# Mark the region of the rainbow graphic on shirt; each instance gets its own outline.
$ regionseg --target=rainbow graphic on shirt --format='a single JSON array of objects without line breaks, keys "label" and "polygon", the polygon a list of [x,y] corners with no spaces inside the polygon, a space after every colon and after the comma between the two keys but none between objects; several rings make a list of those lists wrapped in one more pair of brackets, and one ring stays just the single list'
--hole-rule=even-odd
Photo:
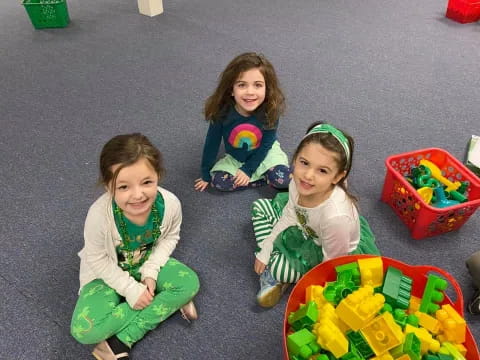
[{"label": "rainbow graphic on shirt", "polygon": [[228,138],[228,142],[235,148],[242,148],[246,145],[247,151],[253,150],[259,147],[261,143],[262,137],[262,132],[257,126],[247,123],[243,123],[233,128]]}]

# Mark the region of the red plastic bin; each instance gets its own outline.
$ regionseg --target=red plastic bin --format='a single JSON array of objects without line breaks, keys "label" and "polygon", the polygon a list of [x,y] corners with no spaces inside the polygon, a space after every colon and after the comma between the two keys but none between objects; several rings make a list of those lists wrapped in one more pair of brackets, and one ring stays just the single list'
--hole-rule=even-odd
[{"label": "red plastic bin", "polygon": [[[458,229],[464,224],[480,205],[480,179],[463,164],[446,151],[438,148],[427,148],[388,157],[385,161],[387,169],[381,199],[390,205],[395,212],[411,231],[411,237],[418,240],[423,238],[437,235]],[[404,177],[410,174],[411,166],[418,166],[421,159],[427,159],[439,167],[443,175],[451,181],[468,181],[470,184],[467,189],[468,202],[444,208],[436,208],[425,203],[413,186]]]},{"label": "red plastic bin", "polygon": [[468,23],[475,22],[480,20],[480,1],[476,0],[449,0],[446,13],[446,17],[458,22],[463,23]]},{"label": "red plastic bin", "polygon": [[[300,304],[305,303],[305,292],[307,287],[311,285],[323,285],[327,282],[336,280],[336,274],[335,267],[356,261],[361,258],[365,258],[374,257],[371,255],[350,255],[332,259],[318,265],[305,274],[296,284],[291,293],[288,300],[284,317],[283,332],[283,347],[285,360],[289,360],[286,340],[288,328],[288,316],[292,311],[296,311]],[[452,275],[441,269],[432,266],[422,265],[412,266],[391,258],[386,257],[382,257],[384,270],[384,273],[389,266],[393,266],[402,271],[404,275],[413,279],[412,295],[418,297],[422,297],[429,273],[436,273],[445,278],[453,288],[456,294],[456,298],[454,302],[446,296],[441,304],[449,304],[454,307],[457,312],[463,316],[464,303],[461,289],[459,285]],[[467,326],[465,346],[467,350],[466,360],[479,360],[480,357],[477,345],[468,326]]]}]

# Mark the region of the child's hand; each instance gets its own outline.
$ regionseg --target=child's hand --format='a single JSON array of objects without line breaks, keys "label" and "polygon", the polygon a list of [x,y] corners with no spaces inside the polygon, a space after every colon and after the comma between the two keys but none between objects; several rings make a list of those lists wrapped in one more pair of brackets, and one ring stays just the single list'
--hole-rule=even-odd
[{"label": "child's hand", "polygon": [[208,186],[209,184],[209,182],[207,182],[200,178],[199,178],[195,180],[195,184],[194,186],[195,190],[203,192]]},{"label": "child's hand", "polygon": [[245,174],[241,169],[237,170],[236,174],[234,178],[234,185],[235,187],[246,186],[249,184],[250,178],[249,176]]},{"label": "child's hand", "polygon": [[147,288],[152,296],[155,296],[156,281],[153,278],[147,277],[141,282],[147,286]]},{"label": "child's hand", "polygon": [[141,310],[148,306],[152,302],[153,298],[152,294],[150,292],[147,287],[144,292],[139,298],[135,304],[133,308],[135,310]]},{"label": "child's hand", "polygon": [[256,258],[255,260],[254,269],[256,273],[260,275],[261,274],[263,273],[266,267],[266,264],[265,264]]}]

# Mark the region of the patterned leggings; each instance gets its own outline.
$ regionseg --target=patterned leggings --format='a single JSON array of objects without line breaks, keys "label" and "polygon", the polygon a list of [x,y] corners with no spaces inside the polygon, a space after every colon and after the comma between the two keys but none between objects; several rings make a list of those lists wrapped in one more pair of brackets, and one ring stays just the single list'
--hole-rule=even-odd
[{"label": "patterned leggings", "polygon": [[191,300],[199,290],[199,281],[195,272],[182,263],[171,257],[158,274],[156,294],[151,304],[142,310],[133,310],[125,300],[101,280],[97,279],[85,285],[81,291],[71,320],[71,335],[82,344],[94,344],[116,335],[120,341],[130,347],[145,336],[147,332],[155,327]]},{"label": "patterned leggings", "polygon": [[[260,251],[262,246],[262,242],[269,236],[274,226],[278,221],[281,215],[281,211],[276,207],[272,206],[272,200],[268,199],[259,199],[253,202],[252,211],[252,220],[257,244],[256,253]],[[283,254],[275,250],[271,254],[268,266],[273,277],[278,281],[284,283],[294,283],[298,281],[302,275],[301,273],[292,268]]]},{"label": "patterned leggings", "polygon": [[245,189],[249,187],[256,187],[263,186],[268,184],[277,189],[287,189],[290,181],[290,167],[283,165],[278,165],[272,168],[271,168],[265,173],[263,178],[254,182],[250,182],[247,186],[234,187],[234,175],[227,172],[219,171],[214,172],[211,183],[214,188],[220,191],[225,191],[225,192]]}]

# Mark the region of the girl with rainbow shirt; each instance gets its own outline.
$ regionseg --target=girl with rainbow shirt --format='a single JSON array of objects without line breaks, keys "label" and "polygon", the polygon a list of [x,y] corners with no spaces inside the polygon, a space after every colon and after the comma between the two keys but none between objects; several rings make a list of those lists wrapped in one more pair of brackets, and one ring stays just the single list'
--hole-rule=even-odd
[{"label": "girl with rainbow shirt", "polygon": [[[290,171],[287,156],[280,147],[276,137],[279,116],[283,113],[285,102],[273,66],[263,55],[252,53],[245,53],[234,58],[222,73],[216,91],[206,100],[205,117],[210,123],[204,147],[201,168],[201,178],[195,179],[195,190],[204,191],[210,184],[219,191],[230,191],[269,184],[278,189],[288,189]],[[219,147],[223,138],[226,155],[216,162]]]}]

